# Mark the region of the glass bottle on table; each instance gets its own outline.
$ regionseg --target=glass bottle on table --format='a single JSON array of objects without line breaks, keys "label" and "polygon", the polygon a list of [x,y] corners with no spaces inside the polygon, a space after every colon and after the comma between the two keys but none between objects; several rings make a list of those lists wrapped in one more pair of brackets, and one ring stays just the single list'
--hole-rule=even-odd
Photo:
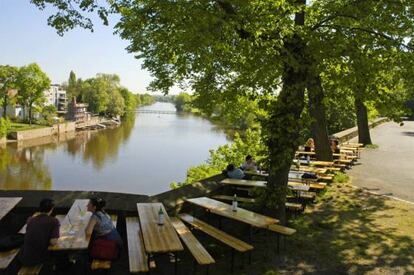
[{"label": "glass bottle on table", "polygon": [[158,225],[163,225],[164,223],[164,214],[161,207],[160,206],[158,213]]},{"label": "glass bottle on table", "polygon": [[237,196],[235,193],[233,199],[232,203],[232,207],[231,207],[233,212],[236,212],[237,210],[237,205],[238,207],[237,203],[238,204],[237,200]]}]

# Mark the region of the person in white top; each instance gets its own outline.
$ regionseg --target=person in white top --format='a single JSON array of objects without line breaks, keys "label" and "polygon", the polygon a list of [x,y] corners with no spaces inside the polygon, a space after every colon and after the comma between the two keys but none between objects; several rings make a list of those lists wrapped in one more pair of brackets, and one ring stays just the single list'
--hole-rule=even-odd
[{"label": "person in white top", "polygon": [[240,168],[245,171],[258,171],[258,167],[256,163],[251,155],[247,155],[245,159],[245,161],[241,166]]}]

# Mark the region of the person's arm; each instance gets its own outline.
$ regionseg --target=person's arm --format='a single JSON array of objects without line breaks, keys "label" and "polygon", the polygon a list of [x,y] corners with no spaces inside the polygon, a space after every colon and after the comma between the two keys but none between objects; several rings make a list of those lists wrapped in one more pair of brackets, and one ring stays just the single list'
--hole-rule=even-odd
[{"label": "person's arm", "polygon": [[94,228],[97,223],[97,221],[96,217],[92,216],[85,230],[85,233],[86,237],[90,237],[92,235],[93,231]]},{"label": "person's arm", "polygon": [[60,235],[60,222],[55,218],[54,222],[54,226],[53,228],[51,237],[50,242],[51,245],[56,245],[58,241],[58,239]]}]

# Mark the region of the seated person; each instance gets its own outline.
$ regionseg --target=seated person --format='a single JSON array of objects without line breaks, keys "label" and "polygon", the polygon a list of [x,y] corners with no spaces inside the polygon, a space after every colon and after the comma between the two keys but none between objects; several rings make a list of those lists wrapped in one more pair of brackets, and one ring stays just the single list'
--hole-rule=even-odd
[{"label": "seated person", "polygon": [[304,151],[309,152],[310,152],[314,151],[315,147],[313,138],[309,138],[306,143],[304,149]]},{"label": "seated person", "polygon": [[106,203],[104,199],[100,198],[91,198],[87,206],[87,210],[93,213],[90,220],[85,230],[85,234],[91,237],[92,247],[93,245],[93,241],[99,239],[112,240],[116,242],[118,250],[118,257],[123,245],[122,240],[117,230],[113,224],[111,218],[104,210]]},{"label": "seated person", "polygon": [[19,260],[23,266],[31,266],[43,263],[48,259],[48,249],[49,245],[55,245],[59,237],[59,233],[60,223],[56,218],[51,216],[54,208],[53,200],[49,199],[44,199],[40,201],[39,212],[35,213],[33,216],[28,218],[26,232],[23,245],[19,255]]},{"label": "seated person", "polygon": [[252,156],[251,155],[247,155],[245,159],[245,161],[241,166],[240,168],[245,171],[257,171],[258,169],[257,165],[254,160]]},{"label": "seated person", "polygon": [[340,153],[339,142],[337,139],[332,139],[331,142],[331,148],[332,152],[338,154]]},{"label": "seated person", "polygon": [[244,172],[240,169],[235,167],[235,165],[233,164],[229,164],[226,169],[227,175],[230,178],[239,179],[243,179],[245,176]]}]

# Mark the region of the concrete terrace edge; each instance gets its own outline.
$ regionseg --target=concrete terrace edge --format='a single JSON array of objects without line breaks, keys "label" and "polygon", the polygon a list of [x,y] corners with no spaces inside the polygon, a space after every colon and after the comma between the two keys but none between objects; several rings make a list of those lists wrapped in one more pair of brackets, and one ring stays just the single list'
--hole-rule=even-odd
[{"label": "concrete terrace edge", "polygon": [[220,180],[224,178],[223,174],[214,176],[192,184],[186,185],[180,188],[174,189],[158,194],[152,196],[137,194],[91,191],[69,191],[47,190],[0,190],[0,197],[21,197],[23,198],[16,207],[18,210],[24,208],[34,212],[42,198],[52,198],[55,202],[56,208],[69,209],[75,199],[88,199],[92,197],[100,197],[106,200],[106,209],[110,212],[116,212],[120,211],[132,213],[137,213],[136,203],[143,202],[162,202],[169,212],[173,212],[177,211],[179,207],[183,203],[185,198],[189,198],[205,196],[221,187]]},{"label": "concrete terrace edge", "polygon": [[[358,136],[358,128],[357,126],[342,131],[334,134],[332,136],[340,140],[338,141],[341,143],[342,143],[347,141],[357,136]],[[389,121],[389,119],[387,118],[378,118],[368,124],[370,129],[375,127],[381,124]]]}]

